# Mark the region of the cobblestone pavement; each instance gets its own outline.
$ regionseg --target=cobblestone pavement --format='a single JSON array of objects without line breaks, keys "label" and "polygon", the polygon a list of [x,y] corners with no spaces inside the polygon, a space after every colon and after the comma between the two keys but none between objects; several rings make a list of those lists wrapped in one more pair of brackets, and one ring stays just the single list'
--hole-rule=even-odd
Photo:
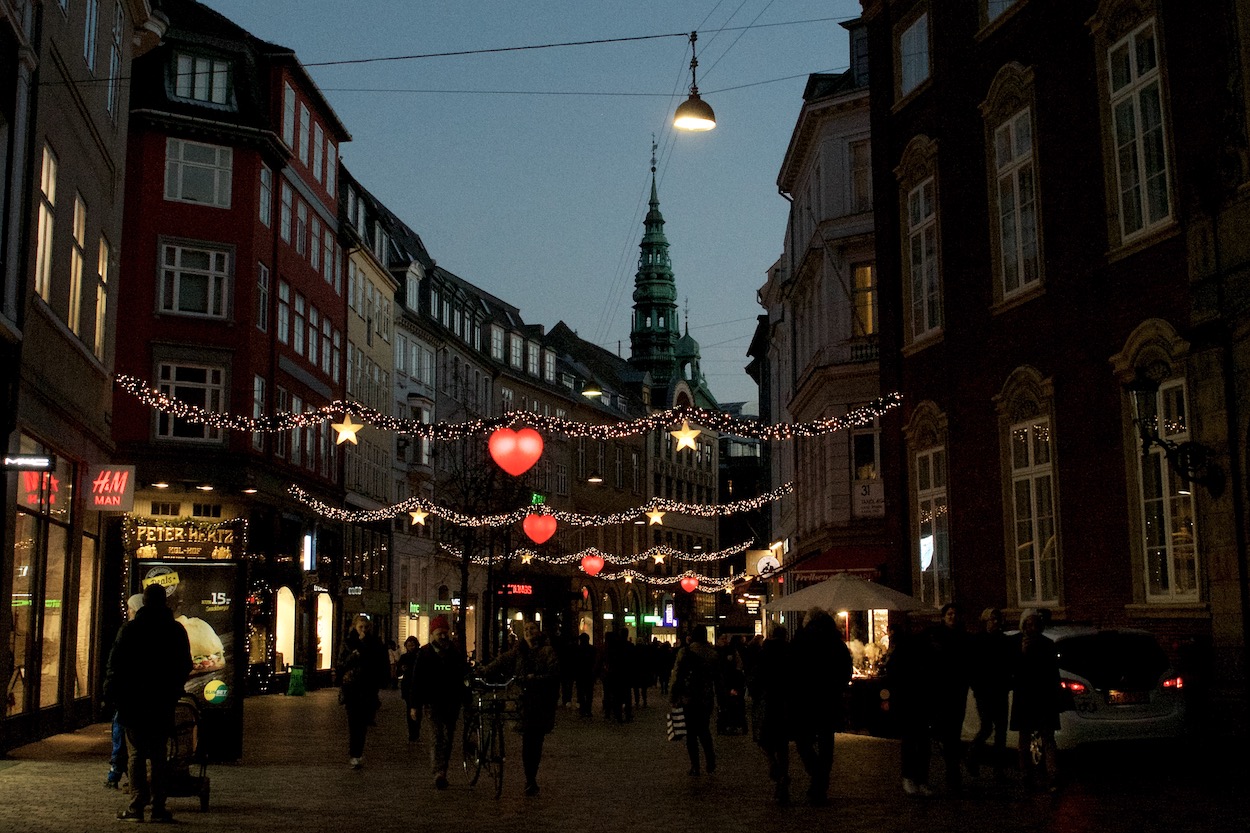
[{"label": "cobblestone pavement", "polygon": [[[504,795],[496,801],[485,786],[468,787],[462,770],[453,767],[449,790],[435,791],[430,773],[428,725],[421,745],[407,744],[402,703],[394,691],[383,692],[383,708],[369,736],[362,770],[354,771],[347,766],[346,722],[334,690],[320,690],[303,697],[265,696],[246,700],[244,756],[237,764],[209,764],[210,807],[201,813],[198,799],[175,797],[168,802],[182,829],[198,831],[480,831],[518,833],[557,831],[714,831],[727,833],[834,830],[844,833],[888,833],[892,831],[1026,832],[1143,831],[1242,833],[1250,829],[1250,772],[1243,761],[1230,768],[1226,757],[1192,748],[1144,748],[1067,760],[1067,781],[1057,796],[1032,794],[1016,783],[971,782],[963,797],[905,798],[900,791],[897,741],[852,734],[838,734],[830,805],[812,808],[802,803],[805,778],[793,761],[795,805],[780,807],[773,803],[760,752],[745,736],[716,737],[719,769],[714,775],[688,776],[684,745],[665,740],[663,707],[637,710],[635,722],[619,726],[562,709],[546,745],[538,797],[523,797],[518,736],[510,735]],[[112,831],[128,826],[114,819],[126,796],[103,788],[109,745],[107,723],[18,748],[0,762],[0,833]]]}]

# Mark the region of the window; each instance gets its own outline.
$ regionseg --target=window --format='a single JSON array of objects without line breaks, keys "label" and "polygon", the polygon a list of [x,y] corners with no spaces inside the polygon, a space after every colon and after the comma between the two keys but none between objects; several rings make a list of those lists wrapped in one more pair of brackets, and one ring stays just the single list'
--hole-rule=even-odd
[{"label": "window", "polygon": [[899,81],[898,97],[906,96],[929,78],[930,72],[928,19],[927,11],[914,20],[901,34],[898,41]]},{"label": "window", "polygon": [[323,272],[325,282],[328,284],[335,282],[334,266],[333,268],[334,239],[333,232],[330,228],[326,228],[323,233],[322,238],[322,250]]},{"label": "window", "polygon": [[296,98],[295,92],[290,84],[284,82],[283,89],[283,110],[282,131],[283,139],[286,145],[294,151],[295,145],[294,139],[295,133]]},{"label": "window", "polygon": [[333,333],[333,341],[331,361],[331,370],[330,374],[333,381],[338,382],[340,378],[341,346],[341,332],[334,328]]},{"label": "window", "polygon": [[97,39],[99,4],[98,0],[85,0],[84,21],[84,39],[83,56],[89,71],[94,75],[97,49]]},{"label": "window", "polygon": [[337,174],[337,146],[331,142],[326,142],[326,178],[325,182],[326,188],[330,196],[335,196],[335,185]]},{"label": "window", "polygon": [[38,220],[38,236],[36,257],[35,286],[36,291],[45,302],[50,302],[53,236],[54,227],[58,165],[57,157],[50,147],[44,145],[41,173],[41,186]]},{"label": "window", "polygon": [[281,238],[284,242],[291,243],[291,227],[293,215],[293,193],[289,184],[283,181],[281,188],[280,231]]},{"label": "window", "polygon": [[[1146,455],[1139,457],[1141,506],[1143,529],[1145,590],[1147,601],[1162,602],[1197,599],[1198,595],[1198,567],[1195,531],[1195,514],[1192,486],[1181,478],[1168,463],[1165,449],[1154,444]],[[1151,406],[1138,417],[1154,427],[1164,439],[1179,444],[1190,440],[1186,387],[1183,379],[1172,379],[1162,383]]]},{"label": "window", "polygon": [[314,124],[312,151],[313,156],[312,171],[315,182],[321,182],[323,177],[323,158],[325,138],[322,126],[318,123]]},{"label": "window", "polygon": [[[160,363],[158,372],[160,393],[191,406],[195,406],[214,413],[223,412],[225,392],[224,369],[220,367],[192,364]],[[162,411],[157,414],[157,437],[194,441],[219,442],[222,436],[222,431],[207,424],[179,419]]]},{"label": "window", "polygon": [[294,233],[294,247],[297,254],[303,255],[307,252],[309,209],[308,204],[300,198],[296,203],[296,221]]},{"label": "window", "polygon": [[1040,276],[1038,248],[1037,207],[1030,110],[1026,109],[1015,114],[995,131],[994,151],[997,176],[1000,264],[1003,297],[1008,297],[1021,289],[1036,285]]},{"label": "window", "polygon": [[506,414],[514,409],[514,395],[512,390],[507,387],[500,387],[501,409],[502,413]]},{"label": "window", "polygon": [[[300,465],[303,461],[303,457],[302,428],[297,425],[291,430],[290,435],[291,440],[290,449],[290,462],[294,465]],[[303,401],[301,397],[293,395],[291,397],[291,413],[297,415],[303,413]]]},{"label": "window", "polygon": [[1018,600],[1020,604],[1058,601],[1058,566],[1055,513],[1053,492],[1052,446],[1049,421],[1045,418],[1036,418],[1010,427],[1012,495]]},{"label": "window", "polygon": [[320,314],[318,309],[310,304],[308,322],[307,345],[307,356],[309,360],[315,367],[317,363],[320,349],[319,344],[320,322]]},{"label": "window", "polygon": [[232,148],[168,138],[167,142],[165,180],[165,199],[204,204],[229,209],[231,202]]},{"label": "window", "polygon": [[509,360],[512,367],[519,369],[523,366],[523,339],[518,335],[512,334],[510,338],[510,348],[511,348]]},{"label": "window", "polygon": [[255,324],[257,329],[262,332],[266,332],[270,290],[270,273],[268,267],[262,263],[257,263],[257,270]]},{"label": "window", "polygon": [[880,433],[878,421],[874,419],[872,423],[866,426],[853,428],[851,432],[852,479],[856,481],[872,481],[880,478]]},{"label": "window", "polygon": [[93,351],[97,358],[103,361],[105,356],[107,320],[108,296],[109,262],[111,251],[107,239],[101,235],[99,243],[96,284],[95,324],[93,335]]},{"label": "window", "polygon": [[304,338],[306,322],[306,308],[307,302],[304,295],[298,292],[295,294],[293,332],[293,350],[300,355],[304,355]]},{"label": "window", "polygon": [[224,106],[230,104],[230,65],[227,61],[179,52],[176,56],[176,73],[174,94],[180,98]]},{"label": "window", "polygon": [[165,244],[163,249],[160,311],[165,312],[219,318],[225,318],[227,314],[228,284],[231,276],[229,252],[187,245]]},{"label": "window", "polygon": [[528,342],[527,370],[530,375],[537,377],[540,371],[540,346],[535,342]]},{"label": "window", "polygon": [[123,47],[123,34],[125,30],[125,16],[122,3],[118,2],[115,7],[113,24],[111,32],[108,89],[106,109],[116,119],[121,95],[121,67]]},{"label": "window", "polygon": [[322,250],[321,243],[322,236],[320,219],[315,214],[311,217],[310,226],[309,260],[313,270],[319,273],[321,270],[321,262],[320,255]]},{"label": "window", "polygon": [[504,333],[501,327],[495,326],[491,326],[491,357],[496,360],[500,361],[504,361]]},{"label": "window", "polygon": [[913,339],[917,339],[941,328],[941,282],[938,263],[937,214],[934,178],[929,178],[909,192],[907,202],[908,236],[908,258],[911,312],[911,334]]},{"label": "window", "polygon": [[1129,238],[1171,219],[1166,141],[1155,24],[1152,19],[1112,46],[1108,56],[1111,106],[1119,199],[1120,231],[1123,238]]},{"label": "window", "polygon": [[[253,419],[258,420],[264,415],[266,380],[264,376],[254,375],[253,388]],[[255,450],[263,450],[264,444],[264,432],[252,432],[252,445]]]},{"label": "window", "polygon": [[266,227],[270,227],[272,222],[273,173],[269,167],[262,166],[260,172],[260,190],[258,203],[259,207],[259,219]]},{"label": "window", "polygon": [[331,372],[331,365],[332,327],[330,321],[329,316],[323,316],[321,328],[321,369],[328,376]]},{"label": "window", "polygon": [[853,313],[852,332],[855,337],[874,336],[878,331],[877,288],[875,277],[875,265],[871,263],[860,263],[852,266],[853,286]]},{"label": "window", "polygon": [[300,112],[300,119],[298,128],[297,147],[297,155],[304,163],[306,167],[310,165],[310,130],[311,114],[306,104],[301,103],[299,108]]},{"label": "window", "polygon": [[550,351],[544,351],[543,355],[544,371],[544,380],[550,383],[555,383],[555,354]]},{"label": "window", "polygon": [[[290,404],[290,396],[288,391],[280,386],[275,388],[275,411],[279,414],[288,412]],[[274,454],[280,458],[286,458],[288,453],[289,434],[285,431],[279,431],[274,434],[275,443]]]},{"label": "window", "polygon": [[938,447],[917,453],[915,457],[917,529],[917,554],[920,578],[921,598],[930,605],[937,606],[951,599],[950,567],[949,560],[945,449]]},{"label": "window", "polygon": [[83,289],[83,274],[85,266],[86,222],[87,207],[80,194],[76,194],[74,206],[70,268],[70,282],[66,323],[72,332],[81,337],[81,305]]},{"label": "window", "polygon": [[290,297],[291,291],[289,283],[284,280],[279,280],[279,299],[277,319],[277,337],[279,342],[285,344],[289,342],[290,312]]},{"label": "window", "polygon": [[986,0],[986,16],[987,22],[991,22],[995,20],[1000,16],[1014,4],[1017,0]]},{"label": "window", "polygon": [[851,211],[856,212],[864,212],[872,210],[873,202],[870,142],[866,140],[849,142],[848,149],[850,160]]}]

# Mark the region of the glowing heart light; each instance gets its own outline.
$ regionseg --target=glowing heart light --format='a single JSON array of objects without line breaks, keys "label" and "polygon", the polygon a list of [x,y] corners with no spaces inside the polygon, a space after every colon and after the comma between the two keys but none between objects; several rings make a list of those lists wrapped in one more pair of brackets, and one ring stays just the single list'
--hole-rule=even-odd
[{"label": "glowing heart light", "polygon": [[523,519],[523,529],[527,536],[536,544],[543,544],[553,536],[557,528],[557,521],[553,516],[544,514],[530,514]]},{"label": "glowing heart light", "polygon": [[543,450],[543,439],[537,431],[528,427],[517,431],[507,428],[501,428],[492,433],[489,439],[489,451],[492,458],[504,471],[514,476],[519,476],[532,467],[539,459]]},{"label": "glowing heart light", "polygon": [[693,576],[686,576],[680,579],[680,587],[688,593],[692,593],[698,588],[698,579]]},{"label": "glowing heart light", "polygon": [[603,568],[605,561],[601,556],[589,554],[581,558],[581,567],[588,575],[593,576],[597,575]]}]

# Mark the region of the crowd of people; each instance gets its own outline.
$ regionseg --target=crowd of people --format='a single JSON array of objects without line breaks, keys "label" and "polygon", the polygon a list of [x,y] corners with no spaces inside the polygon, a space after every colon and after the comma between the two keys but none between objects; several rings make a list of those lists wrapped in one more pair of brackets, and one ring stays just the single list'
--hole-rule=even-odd
[{"label": "crowd of people", "polygon": [[[425,724],[433,738],[430,756],[435,789],[445,789],[458,721],[469,699],[471,677],[514,680],[518,686],[526,795],[536,795],[544,740],[561,705],[591,720],[598,686],[603,719],[625,725],[656,696],[662,708],[682,711],[691,777],[717,771],[715,734],[749,734],[762,752],[777,803],[790,802],[791,745],[807,777],[806,801],[817,806],[827,803],[836,732],[843,729],[853,659],[838,624],[828,612],[815,607],[802,616],[796,629],[775,625],[766,638],[723,635],[709,645],[707,628],[693,628],[674,645],[656,638],[635,642],[627,630],[610,631],[598,648],[587,633],[557,644],[531,621],[492,662],[473,666],[444,615],[432,619],[428,645],[409,635],[401,651],[382,642],[367,614],[356,615],[333,670],[347,718],[349,766],[359,770],[384,686],[399,687],[406,709],[408,741],[419,745]],[[1047,618],[1042,610],[1024,610],[1018,635],[1007,636],[999,609],[984,610],[977,633],[966,632],[957,605],[947,604],[936,624],[916,631],[892,622],[886,654],[879,661],[885,683],[881,701],[900,744],[903,793],[910,796],[928,796],[931,749],[940,749],[947,793],[959,794],[964,772],[975,778],[988,763],[996,780],[1005,779],[1007,729],[1019,732],[1019,766],[1027,781],[1039,770],[1042,787],[1054,792],[1057,781],[1055,740],[1061,697],[1056,647],[1044,633]],[[107,785],[113,786],[128,769],[133,798],[118,818],[141,822],[148,804],[152,821],[167,821],[162,750],[191,664],[187,637],[166,606],[163,588],[155,583],[131,599],[133,619],[122,628],[109,660],[104,694],[116,711],[114,753]],[[966,702],[971,690],[980,727],[966,750],[962,739]]]}]

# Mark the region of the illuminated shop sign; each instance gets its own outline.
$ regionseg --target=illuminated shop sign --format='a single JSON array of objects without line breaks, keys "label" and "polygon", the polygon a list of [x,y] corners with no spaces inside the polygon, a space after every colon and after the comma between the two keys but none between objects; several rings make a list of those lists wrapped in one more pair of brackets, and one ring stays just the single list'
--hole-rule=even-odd
[{"label": "illuminated shop sign", "polygon": [[238,520],[222,526],[192,522],[161,524],[130,517],[127,522],[126,535],[128,548],[133,548],[134,557],[140,560],[215,561],[237,560],[246,536],[246,521]]},{"label": "illuminated shop sign", "polygon": [[89,485],[88,504],[89,509],[118,511],[125,512],[133,511],[134,503],[134,484],[135,466],[92,465],[88,467],[87,480]]},{"label": "illuminated shop sign", "polygon": [[42,471],[47,472],[55,469],[55,457],[48,455],[24,454],[4,455],[3,462],[3,470]]},{"label": "illuminated shop sign", "polygon": [[507,594],[518,595],[533,595],[533,590],[532,585],[526,584],[521,584],[509,583],[502,586],[502,592]]}]

